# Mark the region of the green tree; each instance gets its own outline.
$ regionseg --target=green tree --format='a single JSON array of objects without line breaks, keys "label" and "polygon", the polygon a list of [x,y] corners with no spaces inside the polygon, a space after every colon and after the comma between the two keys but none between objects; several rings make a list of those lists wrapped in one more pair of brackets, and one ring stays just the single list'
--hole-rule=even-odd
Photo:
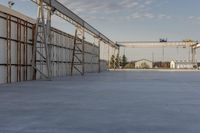
[{"label": "green tree", "polygon": [[128,62],[127,63],[127,58],[124,54],[122,57],[122,63],[121,64],[122,68],[124,68]]},{"label": "green tree", "polygon": [[120,65],[120,58],[118,53],[117,56],[115,59],[115,69],[119,69]]},{"label": "green tree", "polygon": [[110,65],[110,69],[114,69],[115,63],[115,56],[113,55],[111,56]]}]

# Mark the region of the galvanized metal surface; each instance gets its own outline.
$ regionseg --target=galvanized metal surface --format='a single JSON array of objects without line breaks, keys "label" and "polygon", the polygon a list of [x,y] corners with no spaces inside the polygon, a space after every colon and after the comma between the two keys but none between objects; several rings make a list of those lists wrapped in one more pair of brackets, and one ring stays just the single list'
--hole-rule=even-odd
[{"label": "galvanized metal surface", "polygon": [[[42,77],[40,73],[32,70],[31,66],[33,49],[34,31],[35,27],[33,21],[28,19],[24,19],[26,16],[16,14],[10,9],[5,8],[10,12],[0,12],[0,83],[20,82],[21,81],[28,80],[37,79],[41,79]],[[51,64],[52,70],[52,77],[54,77],[70,75],[70,68],[72,61],[72,56],[74,40],[74,36],[73,36],[54,28],[51,28],[51,43],[49,44]],[[99,72],[99,64],[103,65],[102,66],[101,70],[104,70],[108,67],[104,64],[108,64],[103,61],[100,64],[99,59],[99,47],[90,43],[85,41],[84,52],[84,61],[83,65],[84,65],[85,72]],[[109,59],[114,52],[107,54],[107,50],[110,46],[105,43],[101,42],[100,49],[101,49],[100,56],[100,60],[105,60]],[[46,75],[47,71],[42,62],[44,60],[40,58],[36,58],[37,62],[38,61],[42,63],[37,67]],[[78,74],[76,71],[74,74]],[[43,53],[43,50],[40,51]],[[106,50],[106,54],[104,53]]]},{"label": "galvanized metal surface", "polygon": [[[50,32],[51,26],[51,10],[48,10],[47,13],[47,18],[45,21],[45,15],[44,6],[42,1],[38,1],[37,18],[34,35],[33,46],[32,64],[33,69],[35,69],[37,73],[38,72],[44,77],[48,79],[51,79],[52,75],[51,64],[50,59],[50,55],[49,51],[50,49],[49,45],[51,36]],[[44,65],[44,68],[45,66],[47,71],[46,74],[39,68],[38,67],[38,63],[39,63],[40,67],[42,65]],[[40,61],[38,62],[38,57],[39,59],[40,57]],[[39,40],[39,44],[38,42]],[[42,62],[41,60],[42,58]]]}]

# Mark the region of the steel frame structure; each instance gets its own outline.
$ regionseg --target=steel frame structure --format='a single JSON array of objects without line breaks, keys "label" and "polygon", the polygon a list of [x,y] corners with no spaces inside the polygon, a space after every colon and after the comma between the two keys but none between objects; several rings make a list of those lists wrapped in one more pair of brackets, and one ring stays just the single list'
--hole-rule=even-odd
[{"label": "steel frame structure", "polygon": [[[32,63],[33,68],[46,78],[51,78],[51,62],[49,50],[49,40],[50,36],[51,20],[51,13],[52,11],[54,15],[56,15],[60,17],[64,20],[76,26],[74,42],[73,54],[72,58],[71,69],[71,75],[73,75],[74,69],[82,74],[80,75],[84,75],[84,45],[84,38],[85,40],[84,34],[87,33],[91,35],[99,40],[97,45],[100,47],[100,45],[101,41],[116,49],[120,48],[119,47],[118,45],[109,39],[104,35],[89,24],[81,18],[66,7],[56,0],[30,0],[33,2],[37,4],[38,6],[38,11],[36,27],[34,41],[34,47]],[[47,74],[43,73],[38,67],[37,69],[37,62],[35,53],[38,53],[40,56],[44,61],[43,62],[45,65],[47,69]],[[100,73],[100,49],[99,47],[98,58],[99,70],[98,70]],[[47,13],[47,20],[45,23],[45,18],[44,9],[46,9]],[[41,50],[41,45],[42,45],[42,47],[45,51],[45,55],[44,55],[40,52]],[[41,43],[38,48],[37,44],[38,46],[38,38],[40,38],[40,43]],[[81,45],[83,46],[78,46]],[[39,48],[40,50],[37,49]]]},{"label": "steel frame structure", "polygon": [[149,41],[128,41],[124,42],[117,42],[117,43],[120,47],[131,48],[158,48],[162,47],[164,51],[164,47],[171,47],[175,46],[177,47],[181,46],[186,47],[191,47],[192,55],[192,62],[195,62],[196,54],[196,49],[200,47],[200,45],[199,41],[171,41],[165,42]]},{"label": "steel frame structure", "polygon": [[[5,36],[0,36],[1,41],[2,40],[5,40],[5,48],[6,58],[5,62],[1,62],[0,65],[1,66],[5,66],[6,70],[5,77],[6,75],[6,83],[10,83],[14,80],[12,79],[16,79],[16,82],[25,81],[23,80],[28,80],[28,70],[31,66],[32,65],[28,63],[28,47],[32,47],[32,43],[28,42],[28,31],[33,28],[33,25],[24,18],[19,18],[13,15],[12,12],[13,11],[8,11],[7,8],[2,7],[4,6],[1,6],[0,15],[1,13],[0,18],[1,20],[5,21]],[[16,37],[12,36],[14,31],[15,34],[16,32]],[[16,46],[16,50],[14,49]],[[6,12],[3,11],[5,10]]]},{"label": "steel frame structure", "polygon": [[171,41],[165,42],[149,41],[126,41],[124,42],[117,42],[117,43],[120,47],[133,48],[150,48],[161,47],[165,46],[163,47],[172,46],[178,46],[189,47],[187,46],[192,47],[197,45],[200,43],[197,41],[187,41],[189,42],[183,41]]},{"label": "steel frame structure", "polygon": [[67,21],[72,24],[76,26],[84,28],[84,31],[95,37],[100,38],[100,40],[104,42],[113,47],[118,48],[118,45],[109,39],[104,35],[100,32],[85,21],[77,15],[74,13],[69,9],[56,0],[30,0],[33,2],[37,4],[38,6],[40,2],[47,4],[46,5],[46,6],[51,7],[52,11],[53,9],[54,14],[62,18],[62,19]]},{"label": "steel frame structure", "polygon": [[[46,13],[47,18],[45,22],[45,15],[44,6],[43,0],[38,0],[37,19],[34,33],[33,48],[32,65],[33,69],[34,67],[34,71],[36,70],[35,74],[38,72],[44,77],[48,79],[51,79],[51,63],[49,50],[50,46],[49,48],[50,40],[49,42],[50,34],[51,16],[51,10],[47,10],[47,15]],[[47,73],[44,73],[41,69],[45,69],[41,66],[46,66]],[[33,77],[34,78],[37,76],[35,75]],[[49,8],[51,7],[46,7]],[[40,68],[39,67],[40,65]]]},{"label": "steel frame structure", "polygon": [[74,43],[72,58],[71,69],[71,77],[73,74],[74,70],[78,71],[81,75],[84,75],[85,70],[84,68],[85,62],[84,55],[85,57],[84,52],[85,54],[84,46],[85,40],[84,29],[80,27],[77,27],[75,32]]}]

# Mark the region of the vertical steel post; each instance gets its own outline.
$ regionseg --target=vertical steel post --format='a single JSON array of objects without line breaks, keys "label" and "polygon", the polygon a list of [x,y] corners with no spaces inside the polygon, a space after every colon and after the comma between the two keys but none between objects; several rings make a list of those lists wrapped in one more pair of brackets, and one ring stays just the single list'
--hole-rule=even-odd
[{"label": "vertical steel post", "polygon": [[75,31],[74,42],[73,52],[72,55],[71,70],[71,76],[72,76],[75,69],[77,71],[83,76],[85,72],[85,47],[84,45],[85,41],[85,37],[84,33],[85,35],[84,31],[85,32],[83,28],[78,26],[77,27]]},{"label": "vertical steel post", "polygon": [[82,77],[85,73],[85,32],[83,28],[82,31],[83,32],[82,35]]},{"label": "vertical steel post", "polygon": [[17,49],[16,53],[17,55],[16,54],[17,62],[17,76],[16,74],[17,78],[17,82],[19,82],[19,25],[20,27],[19,23],[19,19],[17,19],[17,31],[16,29],[17,33]]},{"label": "vertical steel post", "polygon": [[25,81],[26,77],[25,79],[26,75],[26,66],[25,68],[26,64],[26,43],[25,45],[26,39],[26,34],[25,25],[25,21],[23,21],[24,26],[23,29],[23,40],[22,38],[23,42],[23,81]]},{"label": "vertical steel post", "polygon": [[52,11],[51,7],[48,7],[47,13],[46,28],[47,42],[47,47],[48,45],[47,50],[48,61],[49,59],[48,63],[49,61],[48,67],[49,65],[49,76],[51,79],[52,75],[52,66],[51,59],[52,61],[51,55],[52,51],[51,53],[52,49],[50,43],[51,45],[51,21]]},{"label": "vertical steel post", "polygon": [[9,83],[9,66],[8,68],[9,62],[9,16],[7,16],[6,25],[6,37],[7,35],[6,39],[7,39],[6,49],[7,53],[6,51],[7,56],[6,58],[7,62],[6,60],[7,63],[6,65],[7,73],[6,75],[7,79],[7,83]]},{"label": "vertical steel post", "polygon": [[7,23],[6,31],[7,33],[7,83],[11,83],[11,78],[12,74],[11,73],[11,66],[12,68],[11,61],[11,16],[9,15],[7,15],[7,21],[6,19]]},{"label": "vertical steel post", "polygon": [[[33,25],[32,28],[32,41],[33,39],[32,48],[32,58],[31,62],[32,66],[36,66],[36,48],[35,44],[37,43],[35,43],[36,39],[35,41],[36,29],[36,25]],[[33,69],[32,74],[32,79],[35,80],[36,80],[36,74],[37,72],[35,68],[33,67],[32,71]]]},{"label": "vertical steel post", "polygon": [[25,27],[26,35],[25,33],[26,38],[25,39],[26,53],[26,61],[25,59],[26,64],[25,62],[26,68],[26,75],[25,79],[28,80],[28,22],[26,21]]},{"label": "vertical steel post", "polygon": [[196,61],[196,49],[193,45],[191,48],[192,56],[192,63],[195,63]]},{"label": "vertical steel post", "polygon": [[120,56],[119,58],[120,51],[120,47],[118,45],[117,52],[117,69],[121,68],[120,67]]},{"label": "vertical steel post", "polygon": [[116,53],[116,48],[114,48],[114,57],[115,57],[114,60],[114,64],[113,65],[115,71],[116,68],[116,55],[115,55]]},{"label": "vertical steel post", "polygon": [[22,22],[20,19],[19,32],[19,42],[20,40],[19,47],[19,67],[20,65],[19,72],[19,81],[22,81],[22,45],[21,41],[22,37]]},{"label": "vertical steel post", "polygon": [[75,31],[74,41],[74,45],[72,53],[72,57],[71,66],[71,76],[73,76],[74,62],[75,58],[75,54],[76,46],[75,47],[76,43],[76,39],[77,33],[77,28]]},{"label": "vertical steel post", "polygon": [[110,48],[108,44],[108,71],[110,68]]},{"label": "vertical steel post", "polygon": [[101,70],[101,61],[100,56],[101,48],[100,50],[101,46],[100,48],[101,44],[100,46],[101,41],[102,40],[98,39],[98,71],[100,74]]},{"label": "vertical steel post", "polygon": [[[49,16],[47,13],[47,23],[45,23],[44,5],[43,0],[38,0],[38,10],[36,26],[34,38],[33,54],[32,59],[32,67],[38,71],[42,76],[48,79],[51,79],[51,69],[50,62],[49,45],[48,43],[49,39],[49,34],[50,34],[48,30],[46,29],[50,29],[50,22],[49,22],[51,19],[51,13]],[[38,57],[39,55],[40,59],[39,61],[43,67],[43,65],[45,65],[47,69],[47,74],[42,71],[42,70],[38,68],[37,64],[38,60],[37,61],[36,52]],[[38,41],[40,41],[40,45],[38,48]],[[48,13],[50,12],[48,9]],[[48,22],[48,26],[47,24]],[[35,60],[36,58],[36,62]],[[39,49],[41,50],[38,50]]]}]

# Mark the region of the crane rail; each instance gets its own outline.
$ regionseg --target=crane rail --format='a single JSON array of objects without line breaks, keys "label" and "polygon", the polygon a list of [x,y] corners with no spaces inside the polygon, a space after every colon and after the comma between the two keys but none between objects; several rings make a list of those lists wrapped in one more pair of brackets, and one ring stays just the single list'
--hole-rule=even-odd
[{"label": "crane rail", "polygon": [[125,42],[117,42],[117,43],[120,47],[135,48],[154,48],[159,47],[157,48],[161,47],[176,46],[191,47],[195,47],[199,45],[199,42],[197,41],[192,41],[188,42],[184,41],[170,41],[166,42],[152,41],[139,41],[131,42],[133,41],[129,41]]},{"label": "crane rail", "polygon": [[[80,17],[73,12],[65,6],[56,0],[43,0],[43,1],[47,6],[51,7],[54,12],[54,14],[58,16],[67,21],[76,26],[79,26],[85,29],[89,33],[93,35],[94,37],[98,38],[105,43],[106,43],[112,46],[113,47],[118,48],[118,45],[112,41],[96,29],[90,25],[90,24],[85,21]],[[38,0],[30,0],[33,2],[37,4],[38,4]]]}]

